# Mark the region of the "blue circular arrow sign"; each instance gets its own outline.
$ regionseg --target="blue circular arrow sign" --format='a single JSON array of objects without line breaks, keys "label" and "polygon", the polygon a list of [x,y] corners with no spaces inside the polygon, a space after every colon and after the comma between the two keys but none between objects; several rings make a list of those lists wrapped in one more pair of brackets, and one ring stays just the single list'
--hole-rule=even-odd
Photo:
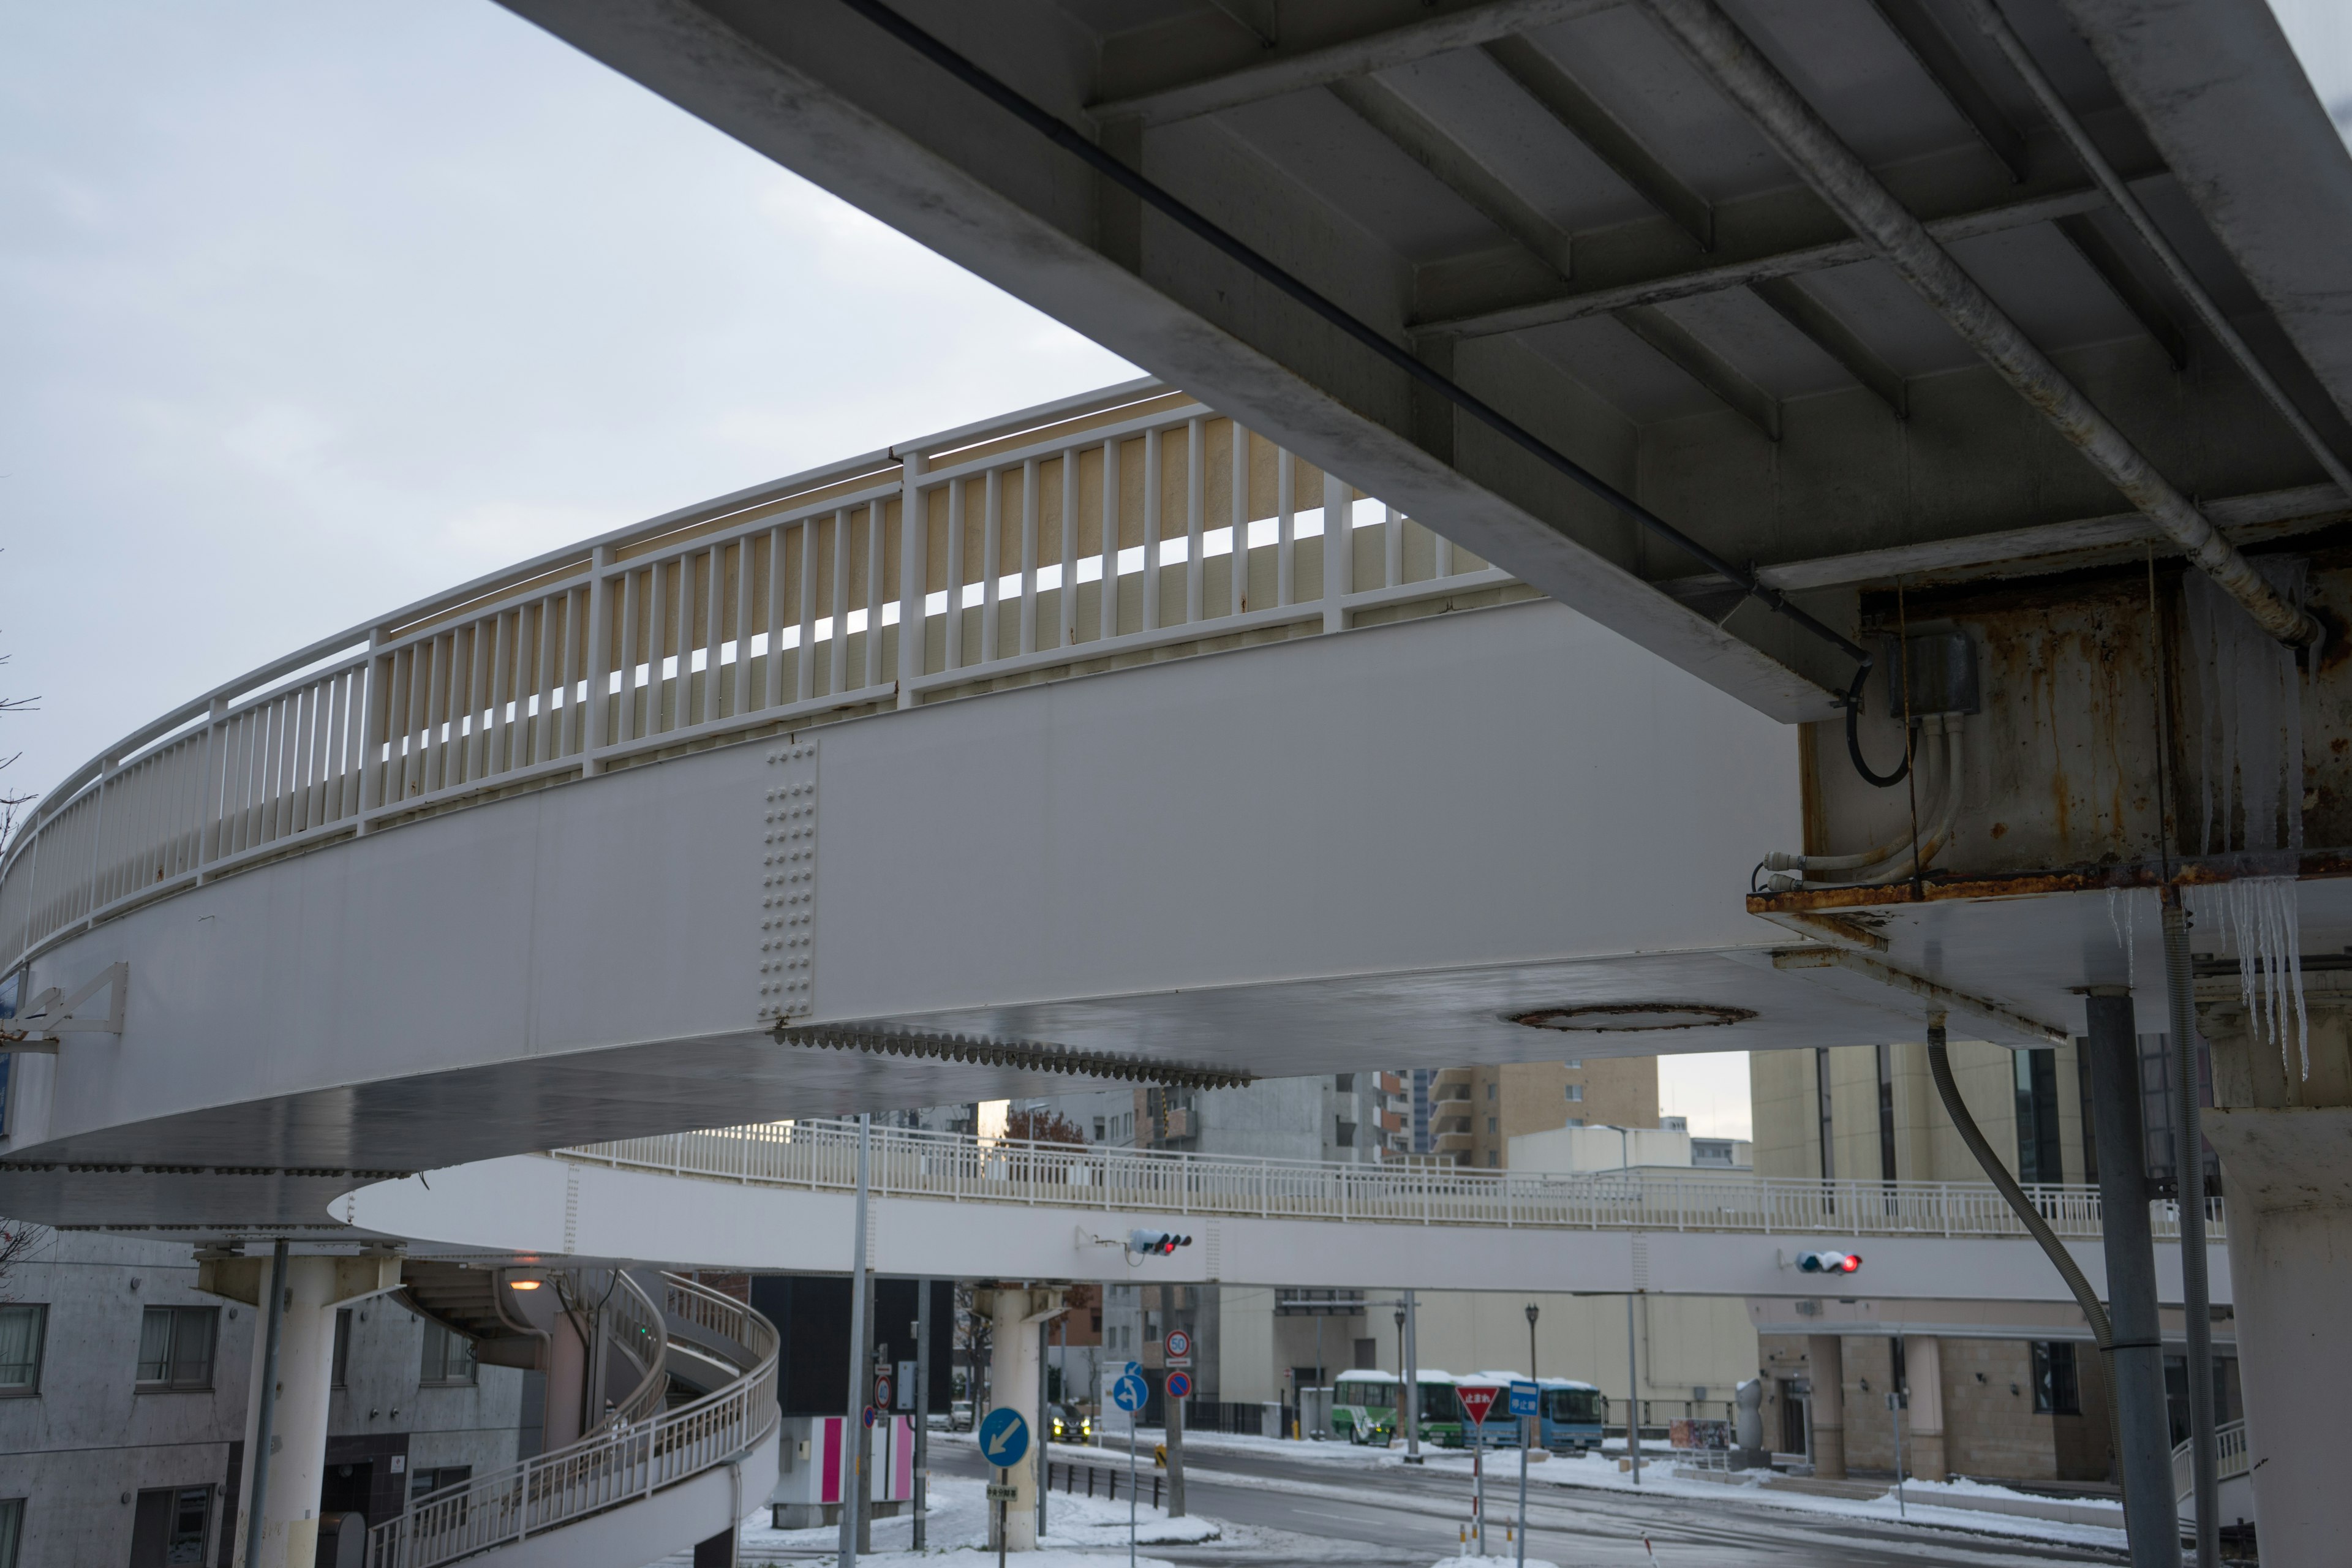
[{"label": "blue circular arrow sign", "polygon": [[1148,1403],[1150,1389],[1143,1378],[1133,1373],[1122,1376],[1114,1383],[1111,1392],[1112,1400],[1118,1409],[1133,1415]]},{"label": "blue circular arrow sign", "polygon": [[1011,1468],[1020,1463],[1028,1451],[1030,1441],[1028,1424],[1017,1411],[1009,1407],[996,1407],[982,1421],[978,1432],[978,1442],[982,1457],[989,1464],[1001,1468]]}]

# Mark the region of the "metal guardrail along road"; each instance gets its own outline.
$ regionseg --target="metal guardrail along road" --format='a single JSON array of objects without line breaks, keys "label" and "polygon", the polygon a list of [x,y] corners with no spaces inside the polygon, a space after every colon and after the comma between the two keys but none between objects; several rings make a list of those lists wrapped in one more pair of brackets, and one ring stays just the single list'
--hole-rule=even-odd
[{"label": "metal guardrail along road", "polygon": [[[1990,1184],[1801,1180],[1643,1169],[1569,1174],[1514,1173],[1139,1151],[880,1128],[872,1131],[871,1188],[877,1195],[1208,1215],[1432,1225],[1601,1229],[2021,1238],[2025,1229]],[[645,1138],[554,1152],[562,1159],[749,1184],[853,1192],[857,1133],[854,1121],[809,1120]],[[2025,1190],[2060,1237],[2089,1241],[2101,1237],[2100,1194],[2091,1185],[2039,1185]],[[2168,1202],[2150,1205],[2158,1238],[2178,1240],[2178,1215]],[[2224,1239],[2219,1199],[2209,1202],[2208,1237]]]}]

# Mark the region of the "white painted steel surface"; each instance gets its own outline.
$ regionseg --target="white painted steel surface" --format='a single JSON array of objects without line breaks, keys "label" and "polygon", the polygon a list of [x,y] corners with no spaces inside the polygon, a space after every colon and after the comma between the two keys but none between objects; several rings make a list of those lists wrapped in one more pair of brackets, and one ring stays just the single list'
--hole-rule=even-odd
[{"label": "white painted steel surface", "polygon": [[[1768,963],[1788,934],[1745,913],[1738,899],[1758,845],[1788,839],[1798,815],[1790,733],[1556,605],[1534,601],[1160,662],[700,750],[337,839],[128,908],[35,956],[33,989],[130,963],[123,1036],[16,1061],[0,1207],[67,1223],[306,1221],[354,1180],[509,1153],[690,1127],[1034,1092],[1057,1080],[1009,1071],[778,1046],[761,1024],[775,918],[776,791],[813,784],[815,906],[811,1022],[990,1035],[1278,1073],[1559,1056],[1559,1037],[1505,1021],[1520,1008],[1667,997],[1753,1009],[1735,1028],[1579,1037],[1586,1054],[1872,1042],[1913,1026],[1894,994],[1839,997]],[[1560,824],[1530,843],[1491,829],[1510,821]]]},{"label": "white painted steel surface", "polygon": [[[1866,1292],[1890,1300],[2071,1302],[2067,1290],[2036,1245],[2000,1226],[1996,1196],[1948,1187],[1939,1200],[1915,1190],[1906,1214],[1805,1215],[1801,1184],[1723,1180],[1717,1205],[1706,1202],[1713,1177],[1560,1177],[1542,1202],[1503,1193],[1529,1178],[1435,1179],[1426,1206],[1411,1191],[1413,1173],[1366,1171],[1360,1194],[1390,1183],[1388,1212],[1355,1213],[1336,1181],[1307,1202],[1300,1167],[1270,1163],[1284,1200],[1252,1204],[1239,1160],[1228,1183],[1203,1182],[1186,1209],[1171,1178],[1203,1166],[1166,1157],[1160,1205],[1076,1178],[1088,1171],[1083,1157],[1024,1172],[1021,1150],[999,1181],[980,1168],[922,1170],[908,1146],[882,1156],[870,1219],[874,1268],[883,1274],[1338,1288],[1476,1289],[1797,1297]],[[697,1164],[682,1141],[635,1156],[517,1156],[368,1186],[335,1202],[332,1214],[362,1230],[517,1256],[628,1257],[657,1245],[673,1266],[833,1273],[852,1255],[852,1198],[831,1132],[808,1146],[820,1158],[792,1176],[731,1163],[730,1156],[776,1144],[738,1141],[702,1174],[679,1174],[645,1156],[665,1151],[686,1171]],[[1194,1236],[1195,1245],[1165,1258],[1129,1259],[1122,1243],[1140,1213],[1162,1215]],[[2105,1277],[2096,1234],[2082,1235],[2087,1194],[2063,1189],[2042,1194],[2073,1218],[2066,1246],[2095,1284]],[[1825,1246],[1864,1253],[1864,1275],[1832,1279],[1798,1272],[1798,1253]],[[2159,1243],[2159,1289],[2179,1298],[2178,1247]]]},{"label": "white painted steel surface", "polygon": [[[1353,618],[1502,590],[1513,582],[1402,516],[1322,476],[1303,498],[1297,458],[1180,394],[1146,380],[958,429],[698,505],[523,563],[289,654],[143,724],[50,790],[0,861],[0,972],[54,940],[141,902],[289,850],[529,787],[845,711],[908,705],[988,683],[1196,650],[1204,638],[1276,638],[1345,628]],[[1345,499],[1349,548],[1323,558],[1324,510]],[[908,658],[901,625],[923,626],[920,655]],[[1237,521],[1247,569],[1233,570]]]},{"label": "white painted steel surface", "polygon": [[[495,1562],[520,1561],[513,1550],[537,1539],[543,1555],[552,1536],[558,1562],[621,1561],[595,1552],[609,1543],[580,1532],[584,1521],[646,1508],[659,1495],[734,1465],[745,1465],[743,1497],[762,1497],[774,1481],[777,1414],[774,1391],[778,1337],[773,1326],[743,1304],[698,1283],[666,1275],[664,1311],[694,1326],[696,1342],[733,1358],[738,1374],[728,1385],[675,1409],[635,1415],[620,1411],[605,1428],[569,1446],[413,1499],[404,1512],[370,1530],[368,1568],[425,1568],[493,1552]],[[668,1550],[727,1527],[723,1510],[715,1521],[701,1519],[698,1536],[677,1536],[669,1519],[629,1521],[619,1531],[625,1540],[651,1524]],[[752,1460],[765,1450],[765,1475]]]}]

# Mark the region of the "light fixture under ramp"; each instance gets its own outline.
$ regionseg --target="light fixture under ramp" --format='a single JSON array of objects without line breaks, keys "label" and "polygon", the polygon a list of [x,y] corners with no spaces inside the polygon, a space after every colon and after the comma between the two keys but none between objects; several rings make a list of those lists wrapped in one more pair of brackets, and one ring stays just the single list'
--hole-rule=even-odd
[{"label": "light fixture under ramp", "polygon": [[772,1032],[779,1044],[1004,1068],[1051,1074],[1156,1084],[1169,1088],[1213,1089],[1245,1087],[1255,1080],[1250,1072],[1160,1061],[1138,1056],[1079,1049],[1051,1042],[1005,1041],[954,1036],[839,1028],[818,1026],[792,1027],[778,1025]]},{"label": "light fixture under ramp", "polygon": [[1528,1026],[1570,1032],[1601,1033],[1664,1031],[1730,1026],[1757,1016],[1752,1009],[1716,1004],[1688,1003],[1621,1003],[1578,1005],[1539,1009],[1511,1016],[1508,1021]]}]

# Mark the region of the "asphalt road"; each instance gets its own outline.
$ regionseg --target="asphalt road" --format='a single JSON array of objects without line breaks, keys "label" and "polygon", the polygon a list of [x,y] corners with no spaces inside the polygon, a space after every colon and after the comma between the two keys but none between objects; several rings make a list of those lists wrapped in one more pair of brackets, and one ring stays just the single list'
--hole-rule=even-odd
[{"label": "asphalt road", "polygon": [[[1633,1498],[1616,1493],[1547,1487],[1531,1497],[1528,1557],[1578,1568],[1920,1568],[1921,1564],[2113,1563],[2120,1558],[2084,1549],[2050,1546],[1950,1530],[1911,1527],[1693,1500]],[[1358,1563],[1389,1568],[1423,1568],[1459,1551],[1459,1530],[1469,1515],[1467,1487],[1458,1476],[1384,1470],[1374,1476],[1258,1454],[1204,1454],[1188,1455],[1188,1512],[1281,1534],[1271,1540],[1148,1548],[1150,1555],[1187,1565],[1247,1562],[1264,1568]],[[1490,1478],[1488,1552],[1506,1555],[1502,1525],[1515,1511],[1515,1468],[1506,1464],[1507,1478]],[[955,1445],[933,1449],[931,1463],[939,1470],[981,1476],[977,1456]],[[1057,1463],[1084,1451],[1057,1449]]]}]

